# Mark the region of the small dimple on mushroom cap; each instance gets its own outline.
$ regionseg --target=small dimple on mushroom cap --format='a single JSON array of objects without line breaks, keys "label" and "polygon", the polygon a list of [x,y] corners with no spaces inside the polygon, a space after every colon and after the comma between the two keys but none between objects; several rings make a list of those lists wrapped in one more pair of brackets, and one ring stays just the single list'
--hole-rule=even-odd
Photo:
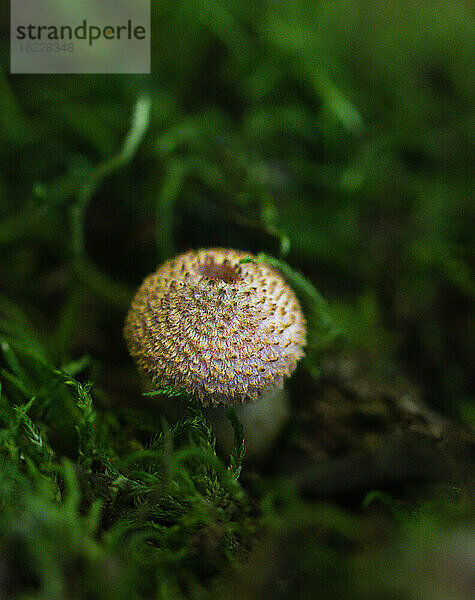
[{"label": "small dimple on mushroom cap", "polygon": [[241,259],[254,257],[247,253],[230,249],[213,248],[190,251],[163,263],[157,271],[146,278],[136,293],[126,319],[124,334],[131,354],[140,368],[149,375],[154,385],[179,387],[199,398],[204,405],[234,405],[256,398],[263,393],[281,386],[284,379],[292,373],[303,354],[306,340],[305,320],[296,296],[280,274],[265,264],[254,262],[239,264]]}]

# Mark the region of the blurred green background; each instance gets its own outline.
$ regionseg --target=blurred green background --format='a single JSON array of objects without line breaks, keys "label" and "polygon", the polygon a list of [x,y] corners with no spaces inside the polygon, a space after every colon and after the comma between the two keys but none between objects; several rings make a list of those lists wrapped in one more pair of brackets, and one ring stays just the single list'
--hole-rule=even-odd
[{"label": "blurred green background", "polygon": [[[307,276],[327,299],[335,323],[343,332],[343,346],[366,353],[385,378],[403,372],[434,409],[473,424],[475,315],[473,170],[475,115],[475,22],[472,3],[467,0],[325,1],[152,1],[152,75],[9,75],[8,11],[2,10],[0,68],[0,333],[16,351],[36,349],[47,363],[61,368],[86,355],[90,357],[84,378],[97,384],[96,407],[114,414],[114,407],[132,405],[140,395],[140,383],[122,340],[122,322],[134,288],[164,259],[187,248],[220,245],[277,255]],[[327,597],[346,597],[337,585]],[[404,573],[405,555],[393,570]],[[380,597],[391,598],[402,591],[389,590]],[[327,564],[324,549],[314,560]]]}]

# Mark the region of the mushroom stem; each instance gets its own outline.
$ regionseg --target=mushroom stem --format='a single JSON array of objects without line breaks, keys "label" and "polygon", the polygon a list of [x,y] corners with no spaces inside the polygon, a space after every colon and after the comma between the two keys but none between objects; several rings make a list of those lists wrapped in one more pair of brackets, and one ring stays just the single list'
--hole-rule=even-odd
[{"label": "mushroom stem", "polygon": [[[280,388],[263,394],[258,400],[236,406],[235,411],[238,418],[243,426],[246,446],[245,463],[258,463],[264,461],[270,452],[288,420],[290,414],[288,393],[285,388]],[[232,451],[234,443],[234,434],[232,426],[226,414],[227,406],[218,407],[202,407],[203,414],[211,424],[216,437],[218,452],[227,456]],[[186,415],[186,407],[184,403],[177,403],[175,398],[155,397],[157,401],[157,407],[172,424]],[[148,381],[145,386],[150,390],[154,387]]]},{"label": "mushroom stem", "polygon": [[[256,401],[240,405],[235,408],[236,414],[243,426],[246,446],[245,462],[260,462],[264,460],[271,450],[289,418],[289,405],[288,394],[284,387],[264,394]],[[231,424],[226,416],[225,408],[208,407],[202,410],[211,423],[217,440],[217,445],[222,452],[228,454],[232,451],[234,439],[233,430]]]}]

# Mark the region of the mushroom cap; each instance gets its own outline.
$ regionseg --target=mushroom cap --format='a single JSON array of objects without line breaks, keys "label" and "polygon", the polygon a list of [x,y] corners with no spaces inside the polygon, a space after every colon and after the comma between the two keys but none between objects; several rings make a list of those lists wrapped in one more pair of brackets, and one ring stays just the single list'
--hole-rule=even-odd
[{"label": "mushroom cap", "polygon": [[264,263],[252,262],[241,264],[239,260],[256,257],[248,253],[231,249],[213,248],[189,251],[163,263],[156,272],[146,278],[137,291],[126,319],[124,334],[130,353],[141,370],[147,373],[156,387],[171,386],[182,388],[199,399],[203,405],[235,405],[256,398],[263,393],[281,387],[284,379],[293,372],[304,351],[306,340],[306,324],[300,305],[293,291],[279,273]]}]

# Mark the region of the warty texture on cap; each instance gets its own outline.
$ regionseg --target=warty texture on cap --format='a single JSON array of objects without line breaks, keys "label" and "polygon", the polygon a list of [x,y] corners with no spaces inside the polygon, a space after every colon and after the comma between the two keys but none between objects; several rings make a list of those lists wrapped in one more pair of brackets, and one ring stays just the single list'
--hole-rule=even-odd
[{"label": "warty texture on cap", "polygon": [[156,272],[147,277],[137,291],[126,319],[124,333],[130,352],[140,369],[147,373],[156,387],[171,386],[182,388],[199,399],[203,405],[233,405],[257,398],[261,394],[281,386],[284,379],[292,373],[303,354],[306,341],[306,324],[300,305],[292,289],[278,272],[261,262],[240,263],[241,259],[256,257],[248,253],[230,249],[212,248],[189,251],[163,263]]}]

